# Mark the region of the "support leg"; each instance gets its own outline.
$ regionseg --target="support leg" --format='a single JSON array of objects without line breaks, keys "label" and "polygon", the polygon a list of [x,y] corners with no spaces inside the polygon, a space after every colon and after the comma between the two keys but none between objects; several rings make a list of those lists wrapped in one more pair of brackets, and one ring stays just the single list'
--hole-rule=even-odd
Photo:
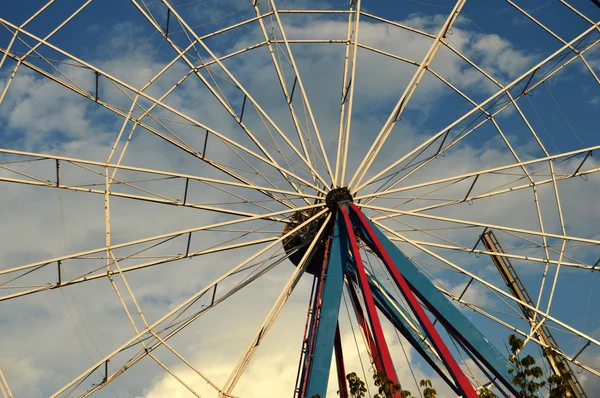
[{"label": "support leg", "polygon": [[335,350],[336,366],[337,374],[338,378],[339,396],[341,398],[348,398],[348,392],[346,380],[346,374],[343,357],[343,353],[342,349],[340,332],[338,323],[336,330],[334,345]]},{"label": "support leg", "polygon": [[[377,350],[376,352],[381,359],[384,376],[395,384],[398,384],[398,380],[389,351],[377,312],[372,294],[358,247],[353,226],[351,223],[347,207],[343,205],[339,208],[340,215],[337,217],[344,220],[345,233],[349,242],[354,262],[358,272],[358,278],[369,321]],[[394,394],[393,398],[400,398],[400,392]]]},{"label": "support leg", "polygon": [[[511,393],[518,395],[511,382],[512,378],[508,371],[512,367],[508,361],[470,322],[449,300],[440,293],[426,276],[422,274],[414,264],[377,228],[371,223],[357,207],[351,204],[353,222],[360,228],[361,233],[367,244],[381,257],[389,272],[397,283],[404,286],[403,295],[405,290],[412,297],[416,310],[424,314],[423,327],[426,331],[437,332],[416,300],[415,293],[432,313],[454,337],[458,338],[469,350],[479,358],[486,366]],[[446,348],[444,355],[440,355],[448,364],[453,363],[452,369],[449,369],[457,380],[458,387],[467,389],[470,393],[469,397],[476,396],[475,391],[466,378]],[[437,334],[437,343],[443,343]],[[402,270],[402,274],[398,271],[399,266]],[[435,346],[439,353],[443,353]],[[459,370],[462,375],[458,374]]]},{"label": "support leg", "polygon": [[355,206],[351,204],[352,208],[360,223],[367,237],[373,245],[376,253],[378,254],[413,312],[434,346],[440,355],[447,368],[448,368],[463,396],[470,398],[477,398],[477,393],[450,352],[417,299],[415,295],[383,246],[381,242],[360,210]]}]

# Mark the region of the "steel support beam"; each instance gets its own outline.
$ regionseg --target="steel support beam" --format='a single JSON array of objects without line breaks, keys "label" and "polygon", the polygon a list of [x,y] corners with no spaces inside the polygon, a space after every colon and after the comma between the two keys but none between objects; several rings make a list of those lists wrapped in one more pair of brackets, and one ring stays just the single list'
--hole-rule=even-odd
[{"label": "steel support beam", "polygon": [[461,394],[454,381],[448,374],[443,363],[434,353],[429,346],[424,343],[423,338],[416,333],[411,326],[407,324],[404,317],[400,314],[402,310],[401,306],[396,302],[390,294],[384,294],[385,288],[378,282],[374,276],[369,276],[369,280],[375,301],[377,307],[382,313],[407,340],[412,346],[432,368],[447,384],[457,395]]},{"label": "steel support beam", "polygon": [[346,380],[346,372],[343,357],[342,345],[341,340],[341,336],[338,323],[336,330],[334,345],[335,350],[336,366],[338,381],[339,394],[340,398],[349,398],[347,385]]},{"label": "steel support beam", "polygon": [[340,233],[340,218],[338,217],[335,224],[333,233],[330,239],[329,258],[325,260],[327,264],[322,273],[320,282],[321,288],[321,294],[317,296],[318,304],[317,303],[318,312],[315,316],[316,326],[313,331],[313,346],[311,352],[312,358],[307,358],[307,387],[305,396],[309,398],[316,394],[326,398],[327,389],[338,322],[339,310],[342,296],[344,269],[347,259],[348,250],[346,237],[344,233]]},{"label": "steel support beam", "polygon": [[465,397],[477,397],[476,392],[450,353],[417,300],[415,295],[425,304],[430,312],[440,321],[447,331],[462,342],[498,379],[502,384],[514,394],[518,395],[512,383],[509,371],[511,365],[498,349],[492,345],[458,309],[440,293],[426,276],[420,272],[414,263],[407,257],[354,205],[350,204],[351,214],[354,225],[358,227],[362,238],[383,261],[388,271],[408,302],[431,341],[446,365]]},{"label": "steel support beam", "polygon": [[[379,358],[381,361],[385,377],[395,384],[398,384],[398,380],[382,328],[364,267],[359,250],[357,242],[357,238],[354,232],[355,225],[352,224],[346,205],[342,204],[339,208],[339,213],[338,218],[344,220],[344,227],[352,254],[354,264],[357,270],[358,280],[369,322],[377,350],[376,352],[372,353],[374,358]],[[392,398],[400,398],[400,392],[396,392]]]},{"label": "steel support beam", "polygon": [[[418,301],[414,293],[402,274],[400,273],[397,265],[401,260],[405,262],[407,260],[414,268],[414,265],[404,256],[398,256],[402,254],[379,230],[380,236],[376,235],[376,230],[358,208],[352,204],[351,205],[356,226],[360,228],[366,243],[370,243],[371,248],[379,256],[413,312],[449,371],[456,383],[462,395],[468,398],[477,398],[477,393],[450,352],[432,323]],[[432,290],[441,295],[428,279],[427,281]],[[395,250],[388,247],[384,247],[384,242],[381,240],[387,241]],[[444,297],[444,303],[453,307]],[[406,267],[402,267],[404,271]]]}]

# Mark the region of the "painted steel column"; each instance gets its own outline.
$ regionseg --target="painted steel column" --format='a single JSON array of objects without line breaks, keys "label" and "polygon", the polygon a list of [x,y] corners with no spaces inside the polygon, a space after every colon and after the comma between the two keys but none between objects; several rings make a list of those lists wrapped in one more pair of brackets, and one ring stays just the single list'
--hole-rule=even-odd
[{"label": "painted steel column", "polygon": [[[352,305],[359,324],[364,335],[366,341],[368,345],[367,350],[375,367],[379,373],[383,373],[383,368],[380,357],[377,352],[377,347],[371,333],[367,323],[359,300],[355,290],[350,281],[347,285]],[[350,277],[348,280],[351,281]]]},{"label": "painted steel column", "polygon": [[342,294],[344,269],[347,261],[348,248],[344,233],[339,232],[342,221],[338,216],[330,242],[329,257],[326,270],[322,276],[323,292],[321,296],[320,310],[314,334],[314,339],[311,362],[308,371],[307,389],[305,397],[309,398],[316,394],[326,398],[328,381],[330,372],[339,312]]},{"label": "painted steel column", "polygon": [[346,380],[346,372],[344,364],[342,346],[341,341],[341,337],[338,323],[336,330],[334,345],[336,362],[336,369],[338,378],[339,398],[348,398],[348,390]]},{"label": "painted steel column", "polygon": [[[377,352],[380,356],[384,371],[384,375],[395,384],[398,384],[398,380],[381,325],[374,302],[372,294],[358,247],[356,235],[354,233],[353,226],[350,219],[347,207],[340,204],[339,211],[342,217],[337,217],[344,220],[345,232],[349,241],[351,250],[358,273],[359,284],[361,289],[371,328],[377,348]],[[393,394],[393,398],[400,398],[400,392]]]},{"label": "painted steel column", "polygon": [[459,395],[461,394],[452,378],[445,371],[445,366],[442,362],[423,341],[421,337],[407,323],[400,313],[401,308],[389,294],[385,295],[382,291],[386,289],[378,282],[374,276],[369,275],[369,280],[375,301],[377,307],[396,328],[408,341],[412,346],[442,379]]},{"label": "painted steel column", "polygon": [[[512,378],[508,372],[511,366],[507,359],[479,331],[431,282],[426,276],[422,274],[409,258],[404,255],[378,228],[373,225],[355,205],[351,204],[352,213],[353,217],[365,235],[365,239],[370,240],[371,248],[380,254],[390,273],[399,282],[403,280],[405,287],[411,286],[408,290],[415,300],[414,294],[418,295],[420,299],[443,325],[449,333],[453,334],[457,338],[474,354],[475,354],[509,391],[518,396],[518,394],[511,382]],[[433,327],[426,314],[424,321]],[[473,387],[469,384],[470,389],[474,392]],[[401,275],[398,268],[402,269]],[[421,311],[420,305],[416,302]]]},{"label": "painted steel column", "polygon": [[[382,284],[378,282],[374,276],[368,274],[369,284],[371,288],[376,306],[381,312],[408,341],[411,345],[432,368],[454,391],[457,395],[461,394],[452,378],[447,374],[445,365],[433,352],[430,347],[425,344],[420,336],[415,332],[411,326],[407,324],[404,317],[399,313],[403,311],[400,305],[395,301],[393,297]],[[352,281],[356,281],[356,269],[353,268],[353,264],[349,263],[350,267],[346,272],[347,278]],[[361,327],[364,322],[361,311],[360,315],[357,314]],[[370,333],[366,341],[371,342]],[[376,361],[376,367],[380,372],[380,367]]]},{"label": "painted steel column", "polygon": [[365,235],[373,244],[373,248],[382,260],[413,312],[416,316],[437,351],[451,373],[463,395],[469,398],[477,398],[477,392],[471,384],[441,338],[411,289],[406,281],[398,269],[380,240],[375,234],[374,229],[359,209],[355,205],[350,204],[354,214],[356,215]]},{"label": "painted steel column", "polygon": [[[300,378],[297,391],[294,394],[294,398],[299,397],[301,398],[305,396],[307,386],[309,371],[311,363],[312,351],[314,347],[313,340],[313,333],[316,327],[319,301],[319,295],[321,290],[322,282],[320,278],[316,277],[317,285],[315,289],[308,320],[306,325],[307,329],[305,332],[305,340],[303,348],[304,350],[303,355],[301,358]],[[323,267],[327,267],[327,258],[325,258]]]}]

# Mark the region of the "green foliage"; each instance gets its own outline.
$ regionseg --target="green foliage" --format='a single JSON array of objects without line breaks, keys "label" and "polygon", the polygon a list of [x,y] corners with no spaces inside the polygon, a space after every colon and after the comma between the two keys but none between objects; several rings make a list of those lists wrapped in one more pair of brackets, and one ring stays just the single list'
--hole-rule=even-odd
[{"label": "green foliage", "polygon": [[478,395],[479,398],[496,398],[496,395],[490,391],[486,388],[485,388],[481,390]]},{"label": "green foliage", "polygon": [[509,360],[514,367],[508,371],[513,377],[513,385],[519,389],[519,393],[518,398],[531,398],[536,397],[538,391],[547,384],[542,380],[543,374],[541,367],[535,365],[535,359],[530,355],[521,358],[519,354],[520,350],[524,347],[524,341],[511,333],[508,340],[512,354],[509,356]]},{"label": "green foliage", "polygon": [[[376,373],[373,375],[375,387],[378,387],[378,393],[373,396],[373,398],[391,398],[399,391],[402,398],[409,398],[414,397],[410,391],[402,390],[400,384],[394,382],[381,373]],[[354,371],[345,377],[348,381],[350,398],[364,398],[367,391],[365,384]],[[430,379],[424,379],[420,381],[420,387],[423,388],[423,398],[437,398],[437,391],[432,386]],[[492,395],[488,397],[494,397]]]},{"label": "green foliage", "polygon": [[420,387],[424,388],[423,393],[423,397],[426,398],[436,398],[437,392],[436,390],[432,388],[432,384],[430,380],[428,379],[424,379],[420,381]]},{"label": "green foliage", "polygon": [[[381,373],[376,373],[373,375],[375,387],[378,387],[378,393],[373,396],[373,398],[392,398],[396,392],[401,392],[402,397],[412,397],[411,393],[407,391],[402,391],[400,384],[395,383]],[[364,398],[367,391],[365,384],[354,371],[346,376],[348,383],[350,398]],[[433,394],[432,398],[436,398]]]},{"label": "green foliage", "polygon": [[[569,390],[569,381],[572,376],[572,373],[566,369],[565,364],[557,360],[556,361],[557,365],[561,374],[559,375],[550,375],[547,380],[548,384],[549,392],[548,398],[559,398],[566,397]],[[544,356],[548,357],[553,355],[551,350],[546,349],[544,352]]]},{"label": "green foliage", "polygon": [[562,375],[553,375],[548,378],[549,394],[549,398],[561,398],[566,397],[569,390],[568,381],[570,377],[570,372]]},{"label": "green foliage", "polygon": [[347,374],[346,378],[348,382],[350,398],[364,398],[367,391],[365,383],[361,380],[355,372]]},{"label": "green foliage", "polygon": [[[375,394],[374,398],[392,398],[396,392],[402,391],[400,384],[394,382],[381,373],[377,373],[373,374],[375,387],[378,387],[378,394]],[[404,395],[404,392],[402,392],[402,397],[409,397],[412,395]]]},{"label": "green foliage", "polygon": [[[522,358],[518,355],[525,342],[514,335],[510,335],[508,340],[510,345],[511,354],[509,360],[512,364],[514,368],[508,371],[513,377],[513,383],[517,388],[519,393],[518,398],[525,398],[536,397],[538,392],[544,387],[548,389],[548,398],[562,398],[566,397],[570,389],[569,384],[572,374],[558,358],[554,358],[561,374],[549,376],[546,380],[542,380],[543,376],[542,368],[535,366],[536,362],[532,356],[528,355]],[[496,395],[487,389],[482,389],[477,396],[480,398],[496,398]],[[543,353],[544,357],[549,357],[555,355],[551,349],[544,349]]]}]

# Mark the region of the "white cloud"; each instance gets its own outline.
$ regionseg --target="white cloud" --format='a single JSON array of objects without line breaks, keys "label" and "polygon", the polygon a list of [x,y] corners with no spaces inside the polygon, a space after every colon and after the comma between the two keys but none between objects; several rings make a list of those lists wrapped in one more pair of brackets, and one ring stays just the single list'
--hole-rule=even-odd
[{"label": "white cloud", "polygon": [[[103,355],[109,352],[133,334],[110,284],[104,280],[74,287],[66,293],[74,325],[58,291],[33,295],[1,306],[8,309],[0,319],[2,339],[0,364],[17,396],[43,396],[59,387],[91,363],[79,346],[78,332],[94,361],[102,357],[91,346],[85,328]],[[88,102],[31,73],[20,70],[0,111],[0,120],[14,147],[52,152],[105,161],[120,123],[105,113],[92,118]],[[62,193],[63,220],[57,193],[15,185],[2,185],[2,203],[11,210],[2,214],[3,229],[0,238],[6,267],[104,245],[104,206],[102,196]],[[263,278],[263,283],[249,293],[241,292],[224,310],[208,313],[203,324],[173,339],[173,344],[204,372],[222,384],[259,323],[292,268],[285,264]],[[306,279],[264,343],[235,392],[241,396],[285,396],[294,386],[297,356],[304,322],[307,285]],[[171,263],[127,277],[148,318],[155,319],[231,265],[242,259],[243,252]],[[404,67],[362,50],[359,55],[356,113],[352,158],[358,160],[375,126],[379,129],[382,115],[395,101],[414,72],[414,67]],[[328,145],[335,146],[341,65],[342,50],[319,47],[310,52],[300,45],[295,53]],[[112,199],[113,240],[119,242],[207,223],[224,218],[193,210]],[[152,47],[133,58],[127,57],[141,42],[142,31],[136,25],[120,24],[110,31],[105,49],[92,53],[103,69],[138,87],[161,68],[165,59],[152,59]],[[514,78],[535,59],[498,35],[479,35],[457,26],[449,39],[499,79]],[[458,218],[473,218],[515,226],[533,226],[536,220],[529,190],[526,198],[517,194],[493,200],[455,206],[445,213]],[[467,172],[513,161],[497,140],[482,146],[465,144],[409,183]],[[140,129],[123,163],[207,175],[207,166],[166,146]],[[255,73],[271,67],[265,53],[256,52],[231,65],[261,102],[273,97],[273,115],[286,128],[291,124],[272,73]],[[233,124],[193,77],[169,98],[169,104],[233,136],[235,132]],[[122,377],[133,391],[144,398],[189,396],[183,387],[147,358]],[[366,22],[361,25],[361,42],[420,61],[431,40]],[[596,179],[586,185],[562,192],[570,228],[578,236],[591,236],[591,225],[581,222],[600,212],[586,201],[599,188]],[[447,51],[440,51],[433,68],[476,97],[489,93],[482,85],[485,80]],[[288,28],[290,38],[345,36],[345,22],[316,20]],[[424,80],[411,106],[425,115],[448,95],[437,81]],[[163,349],[156,354],[201,393],[212,389]],[[401,380],[408,385],[412,379],[397,339],[388,328],[387,335]],[[418,144],[426,135],[417,133],[417,122],[395,132],[405,147]],[[170,75],[160,79],[149,92],[159,97],[186,69],[179,63]],[[472,285],[464,298],[489,307],[496,303],[479,286]],[[413,16],[407,23],[434,31],[444,18]],[[474,230],[435,233],[466,245],[477,235]],[[352,336],[346,331],[343,338],[349,363],[358,371],[358,358]],[[140,185],[181,198],[183,187],[152,182]],[[197,190],[195,199],[209,202],[228,197],[205,187]],[[193,247],[208,247],[227,236],[214,234],[194,238]],[[73,275],[83,267],[102,266],[103,259],[65,267],[65,276]],[[199,146],[204,138],[191,128],[177,126],[184,136]],[[164,255],[185,250],[184,239],[151,254]],[[503,176],[489,181],[483,178],[477,183],[477,193],[501,184]],[[22,170],[53,177],[54,168],[33,165]],[[226,164],[234,162],[231,151],[212,152],[215,159]],[[103,95],[113,103],[127,104],[105,85]],[[88,174],[70,166],[69,178],[85,180]],[[451,197],[463,195],[464,186],[442,190],[443,194]],[[553,208],[552,192],[543,193],[543,210]],[[451,395],[437,378],[432,378],[440,397]],[[255,33],[235,43],[236,48],[259,39]],[[466,283],[448,280],[453,293],[462,291]],[[40,279],[55,282],[56,275],[53,267]],[[416,369],[417,378],[431,376],[429,369]],[[481,264],[470,258],[461,264],[473,268]],[[115,382],[116,392],[129,395],[126,387]],[[71,68],[68,73],[82,81],[86,77]],[[70,292],[83,314],[79,319]],[[526,142],[518,149],[529,154]],[[102,379],[98,374],[85,387]],[[118,281],[122,295],[127,289]],[[564,168],[571,171],[576,160]],[[336,392],[332,381],[330,396]],[[166,111],[155,114],[167,118]],[[409,360],[415,351],[408,349]]]}]

